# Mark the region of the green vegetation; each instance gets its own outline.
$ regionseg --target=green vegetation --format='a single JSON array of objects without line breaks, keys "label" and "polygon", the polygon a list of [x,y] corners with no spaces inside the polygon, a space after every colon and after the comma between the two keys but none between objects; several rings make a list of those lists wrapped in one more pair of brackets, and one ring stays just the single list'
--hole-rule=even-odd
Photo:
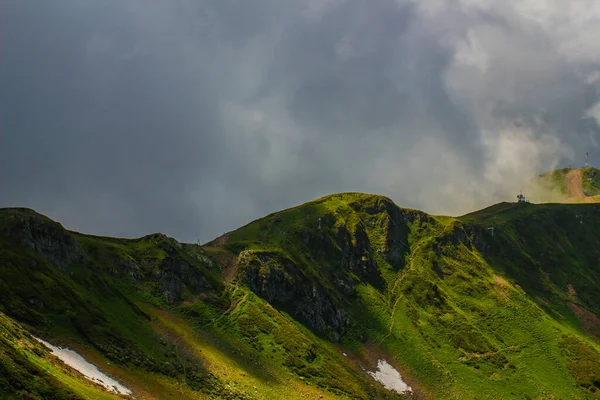
[{"label": "green vegetation", "polygon": [[29,338],[27,331],[75,349],[132,390],[138,399],[187,398],[241,399],[322,398],[390,399],[403,397],[385,389],[364,371],[374,370],[378,359],[385,359],[397,368],[415,393],[411,398],[487,398],[492,399],[555,398],[600,399],[600,270],[596,268],[600,255],[600,205],[519,204],[506,202],[459,218],[433,217],[419,211],[399,208],[387,197],[357,193],[343,193],[325,197],[259,219],[204,246],[181,244],[159,233],[132,240],[98,237],[69,232],[56,223],[27,209],[0,209],[0,340],[0,368],[13,376],[0,381],[0,397],[26,393],[34,398],[50,398],[47,393],[57,393],[56,398],[112,398],[54,360]]},{"label": "green vegetation", "polygon": [[555,170],[539,175],[533,181],[533,185],[530,190],[538,200],[560,202],[578,203],[583,202],[596,202],[600,201],[600,170],[589,166],[580,169],[564,168]]},{"label": "green vegetation", "polygon": [[558,169],[539,175],[537,179],[544,187],[549,189],[558,190],[565,198],[568,194],[568,190],[565,183],[565,179],[567,175],[571,170],[570,168],[561,168],[563,169]]},{"label": "green vegetation", "polygon": [[[457,219],[436,219],[415,211],[397,209],[387,198],[350,193],[331,196],[263,218],[229,235],[228,247],[234,251],[249,250],[251,255],[241,258],[240,271],[256,270],[258,283],[253,286],[257,294],[281,270],[292,288],[304,281],[317,282],[334,304],[347,311],[352,322],[341,336],[341,345],[359,354],[366,348],[396,361],[405,375],[443,398],[481,397],[486,398],[562,397],[585,398],[590,392],[577,385],[568,360],[558,344],[564,334],[577,335],[592,347],[597,345],[587,338],[580,319],[567,304],[573,301],[595,315],[599,312],[596,302],[599,278],[593,267],[600,251],[596,239],[600,233],[595,229],[598,209],[594,206],[503,204]],[[302,312],[294,316],[315,330],[329,332],[319,326],[319,320],[302,320]],[[278,303],[276,295],[267,291],[261,294],[277,306],[291,310],[285,302]],[[355,285],[354,293],[335,283],[340,281]],[[569,286],[577,289],[578,299],[569,297]],[[494,238],[487,229],[491,225],[497,229]],[[305,293],[300,289],[295,290],[295,298]],[[368,278],[357,272],[369,270]],[[323,227],[318,230],[318,217]]]},{"label": "green vegetation", "polygon": [[[228,399],[290,398],[290,387],[300,397],[348,398],[390,397],[383,388],[345,362],[329,342],[319,338],[285,314],[275,310],[241,284],[226,285],[221,278],[222,269],[197,245],[180,244],[163,235],[156,234],[133,240],[96,237],[67,232],[58,224],[29,210],[0,209],[0,263],[2,274],[0,281],[0,309],[13,319],[21,322],[26,329],[56,344],[73,348],[135,392],[136,398],[203,398]],[[0,397],[8,396],[20,387],[21,375],[0,388]],[[247,317],[264,315],[260,329],[254,329]],[[327,375],[318,384],[306,383],[306,376]],[[76,392],[67,380],[56,384],[67,393]],[[33,386],[31,395],[46,398],[47,391]],[[312,362],[313,369],[305,369],[300,361]],[[319,351],[319,360],[304,353]],[[346,386],[339,380],[345,377],[350,384]],[[270,346],[271,352],[264,355],[265,346]],[[312,351],[303,344],[313,342]],[[274,321],[272,331],[266,327]]]},{"label": "green vegetation", "polygon": [[586,167],[582,169],[582,180],[583,190],[586,196],[595,196],[600,195],[600,170],[590,167]]},{"label": "green vegetation", "polygon": [[560,345],[563,350],[563,354],[567,357],[569,370],[576,379],[578,385],[586,389],[592,393],[598,393],[600,390],[600,354],[597,349],[574,337],[567,335],[563,335]]},{"label": "green vegetation", "polygon": [[61,364],[48,354],[44,347],[34,339],[18,325],[0,312],[0,393],[3,398],[46,399],[77,399],[81,398],[105,400],[118,398],[116,396],[109,394],[87,381],[76,373],[61,368]]}]

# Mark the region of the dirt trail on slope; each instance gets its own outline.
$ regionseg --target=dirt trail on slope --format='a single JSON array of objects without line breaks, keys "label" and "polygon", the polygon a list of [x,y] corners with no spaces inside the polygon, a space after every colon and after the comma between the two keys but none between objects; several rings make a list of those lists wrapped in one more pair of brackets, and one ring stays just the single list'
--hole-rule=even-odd
[{"label": "dirt trail on slope", "polygon": [[582,179],[583,175],[581,170],[577,169],[572,169],[574,170],[569,171],[565,177],[565,184],[567,188],[568,192],[569,198],[576,199],[583,199],[586,197],[583,191],[582,184]]},{"label": "dirt trail on slope", "polygon": [[599,201],[592,196],[586,196],[583,190],[582,183],[583,177],[583,173],[581,169],[574,169],[569,171],[565,177],[565,185],[567,189],[568,193],[568,201],[580,201],[584,203],[595,203]]}]

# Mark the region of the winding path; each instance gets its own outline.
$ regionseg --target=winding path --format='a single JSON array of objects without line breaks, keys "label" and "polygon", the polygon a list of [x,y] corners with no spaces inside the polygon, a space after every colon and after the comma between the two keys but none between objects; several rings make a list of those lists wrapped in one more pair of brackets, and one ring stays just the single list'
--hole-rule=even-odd
[{"label": "winding path", "polygon": [[[400,274],[396,279],[394,284],[389,294],[393,297],[398,284],[402,279],[406,272],[412,268],[415,256],[420,249],[422,245],[422,240],[415,247],[411,253],[410,260],[407,266]],[[399,293],[394,302],[391,313],[391,319],[389,328],[387,333],[379,342],[380,345],[386,339],[390,336],[393,330],[395,320],[394,318],[396,309],[399,302],[403,296],[402,293]]]}]

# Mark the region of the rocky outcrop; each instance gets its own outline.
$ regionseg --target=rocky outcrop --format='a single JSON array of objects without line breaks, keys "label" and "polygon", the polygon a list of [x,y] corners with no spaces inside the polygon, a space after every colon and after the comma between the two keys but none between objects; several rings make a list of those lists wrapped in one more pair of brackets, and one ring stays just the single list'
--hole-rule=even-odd
[{"label": "rocky outcrop", "polygon": [[[358,281],[367,282],[379,289],[384,288],[385,282],[373,257],[373,250],[364,225],[360,223],[355,227],[354,232],[350,232],[346,226],[342,225],[329,231],[304,229],[297,234],[306,248],[310,249],[314,260],[333,265],[339,265],[335,279],[336,285],[345,295],[353,295],[354,287]],[[336,222],[329,216],[325,216],[322,224],[332,226]],[[356,282],[347,275],[349,271],[356,278]]]},{"label": "rocky outcrop", "polygon": [[471,239],[465,230],[462,224],[454,223],[444,233],[438,240],[438,246],[446,247],[447,246],[454,247],[458,246],[463,245],[470,249],[472,248],[472,243]]},{"label": "rocky outcrop", "polygon": [[407,255],[410,254],[409,236],[411,232],[411,226],[416,225],[424,227],[430,225],[435,225],[436,221],[430,216],[420,211],[400,208],[389,198],[382,196],[372,196],[373,201],[366,203],[360,200],[349,204],[356,211],[360,213],[363,219],[364,226],[380,235],[384,238],[383,242],[375,250],[382,254],[391,266],[398,270],[404,267]]},{"label": "rocky outcrop", "polygon": [[62,225],[38,214],[31,210],[25,209],[21,209],[6,217],[6,226],[0,231],[0,235],[4,235],[37,252],[54,264],[62,268],[66,268],[70,264],[82,261],[84,257],[84,253],[78,243]]},{"label": "rocky outcrop", "polygon": [[155,233],[144,236],[140,239],[143,241],[156,243],[157,247],[163,250],[169,255],[173,255],[182,250],[183,245],[172,238],[162,233]]},{"label": "rocky outcrop", "polygon": [[142,273],[141,269],[135,260],[131,258],[113,258],[109,272],[112,276],[119,277],[124,275],[131,278],[135,280],[142,278]]},{"label": "rocky outcrop", "polygon": [[378,267],[373,258],[371,244],[362,222],[355,229],[353,241],[352,236],[345,226],[341,226],[338,230],[336,236],[336,240],[341,249],[340,262],[342,268],[355,274],[361,281],[369,283],[378,289],[382,289],[385,284]]},{"label": "rocky outcrop", "polygon": [[243,251],[240,255],[238,263],[238,278],[243,280],[254,292],[270,303],[287,311],[294,317],[316,331],[334,341],[338,341],[345,332],[350,323],[347,313],[340,304],[335,295],[328,290],[320,283],[308,277],[290,260],[278,253]]},{"label": "rocky outcrop", "polygon": [[[125,277],[137,282],[150,281],[157,283],[162,289],[164,298],[169,302],[177,302],[181,300],[184,292],[197,293],[212,289],[213,285],[198,266],[213,268],[212,262],[204,256],[199,246],[181,244],[174,239],[160,233],[145,236],[139,240],[152,243],[166,255],[160,258],[147,255],[144,251],[137,251],[135,245],[127,247],[125,241],[125,251],[110,240],[103,242],[104,238],[98,238],[93,247],[86,247],[85,242],[80,243],[77,239],[79,234],[70,232],[61,225],[29,209],[11,209],[3,219],[0,225],[0,235],[29,248],[38,253],[52,264],[64,270],[73,263],[84,263],[91,268],[105,268],[111,276],[119,279]],[[35,298],[29,302],[36,307],[41,308]]]},{"label": "rocky outcrop", "polygon": [[352,323],[347,304],[351,304],[356,293],[357,285],[366,283],[383,292],[386,284],[377,261],[382,255],[395,270],[402,268],[410,251],[409,235],[425,235],[437,224],[436,220],[419,211],[399,209],[391,200],[381,196],[369,197],[358,197],[356,201],[346,203],[352,210],[343,205],[338,210],[318,214],[318,225],[306,223],[295,227],[287,236],[283,246],[285,253],[276,251],[241,251],[238,267],[238,276],[256,293],[270,303],[285,310],[311,328],[333,340],[339,340],[348,330]]},{"label": "rocky outcrop", "polygon": [[146,268],[147,272],[144,278],[157,283],[163,288],[163,295],[168,302],[178,302],[182,300],[184,291],[189,293],[198,294],[213,289],[213,285],[201,270],[199,266],[209,269],[213,268],[212,262],[204,256],[199,246],[195,245],[188,245],[180,243],[174,239],[161,233],[156,233],[145,236],[140,240],[155,243],[157,248],[163,251],[167,255],[162,259],[157,259],[145,260],[153,265],[151,268]]},{"label": "rocky outcrop", "polygon": [[212,288],[205,276],[185,261],[175,258],[167,257],[162,262],[159,267],[149,278],[154,281],[160,284],[164,291],[163,295],[168,302],[176,302],[181,301],[184,285],[191,293],[198,293]]}]

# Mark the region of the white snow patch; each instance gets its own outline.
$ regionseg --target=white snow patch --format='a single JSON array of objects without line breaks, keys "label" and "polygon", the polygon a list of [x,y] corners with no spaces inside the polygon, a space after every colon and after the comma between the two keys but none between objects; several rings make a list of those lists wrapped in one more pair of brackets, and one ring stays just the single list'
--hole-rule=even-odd
[{"label": "white snow patch", "polygon": [[41,339],[34,337],[37,340],[43,344],[52,351],[52,354],[69,366],[75,369],[84,375],[88,379],[105,387],[109,391],[119,394],[126,395],[131,395],[131,390],[122,385],[117,381],[104,374],[95,366],[87,361],[75,351],[69,349],[57,347]]},{"label": "white snow patch", "polygon": [[387,389],[391,391],[395,391],[402,394],[412,393],[412,388],[403,381],[401,376],[399,372],[385,360],[378,360],[377,371],[373,372],[368,370],[367,373],[380,383]]}]

